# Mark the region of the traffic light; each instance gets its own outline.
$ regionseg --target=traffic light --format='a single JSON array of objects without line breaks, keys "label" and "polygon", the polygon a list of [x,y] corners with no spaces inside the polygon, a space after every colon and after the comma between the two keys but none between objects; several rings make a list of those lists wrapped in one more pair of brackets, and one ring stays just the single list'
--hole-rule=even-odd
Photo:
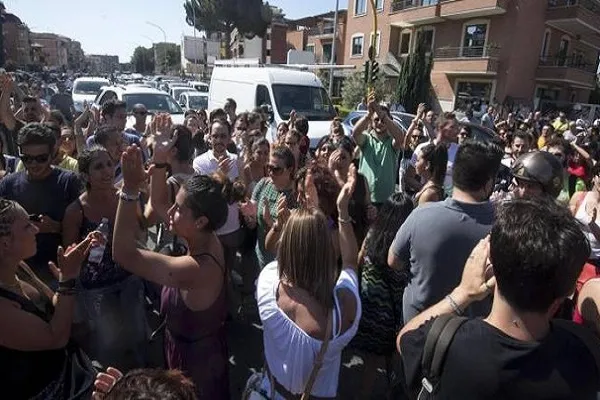
[{"label": "traffic light", "polygon": [[367,83],[369,82],[369,75],[371,66],[371,62],[370,61],[366,61],[364,64],[364,82]]},{"label": "traffic light", "polygon": [[379,71],[379,63],[376,61],[372,61],[371,68],[371,83],[375,83],[378,77]]}]

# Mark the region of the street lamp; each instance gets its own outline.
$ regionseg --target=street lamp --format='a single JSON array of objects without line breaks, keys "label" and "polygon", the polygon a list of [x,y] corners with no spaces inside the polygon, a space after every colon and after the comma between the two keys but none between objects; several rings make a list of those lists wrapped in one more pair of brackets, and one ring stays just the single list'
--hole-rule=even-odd
[{"label": "street lamp", "polygon": [[339,0],[336,0],[336,5],[334,17],[333,41],[332,44],[332,51],[330,63],[332,67],[330,68],[329,81],[329,94],[330,98],[333,94],[334,80],[334,72],[333,65],[335,65],[336,48],[337,36],[338,22]]},{"label": "street lamp", "polygon": [[166,44],[167,42],[166,33],[162,27],[156,24],[149,21],[146,21],[147,24],[154,27],[158,29],[162,32],[165,45],[164,50],[164,64],[163,64],[166,68],[167,62],[167,49]]}]

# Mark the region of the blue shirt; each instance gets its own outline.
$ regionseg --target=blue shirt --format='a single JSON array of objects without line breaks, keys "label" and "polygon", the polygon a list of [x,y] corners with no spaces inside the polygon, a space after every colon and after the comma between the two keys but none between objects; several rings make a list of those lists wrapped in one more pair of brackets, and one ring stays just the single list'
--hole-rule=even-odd
[{"label": "blue shirt", "polygon": [[[79,196],[81,189],[81,184],[77,175],[69,171],[55,167],[47,178],[40,180],[29,180],[26,170],[8,175],[0,181],[0,196],[18,202],[29,214],[40,215],[45,215],[58,222],[62,222],[67,207]],[[61,233],[38,233],[37,238],[37,253],[31,258],[26,261],[37,273],[41,272],[42,278],[49,274],[48,261],[56,261],[57,251],[58,246],[62,244],[62,238]]]}]

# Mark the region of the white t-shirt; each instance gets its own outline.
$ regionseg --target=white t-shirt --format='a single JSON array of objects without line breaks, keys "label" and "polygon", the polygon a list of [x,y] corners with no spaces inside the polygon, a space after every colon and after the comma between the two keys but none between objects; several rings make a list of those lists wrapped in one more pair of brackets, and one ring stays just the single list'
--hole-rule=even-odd
[{"label": "white t-shirt", "polygon": [[[203,175],[209,175],[214,173],[217,171],[219,164],[219,160],[214,155],[212,150],[210,150],[195,158],[193,162],[193,168],[196,173]],[[216,232],[217,235],[224,235],[232,233],[240,229],[239,212],[239,207],[237,203],[228,205],[229,209],[226,223],[218,230]],[[237,155],[227,152],[227,155],[230,160],[234,161],[228,173],[228,178],[232,181],[239,177],[239,170],[237,160]]]},{"label": "white t-shirt", "polygon": [[[277,303],[277,292],[279,285],[279,277],[277,260],[267,265],[259,275],[257,287],[257,302],[259,313],[263,326],[263,336],[265,356],[270,371],[278,382],[291,392],[297,394],[302,394],[307,380],[313,367],[314,362],[323,341],[312,338],[290,319],[279,307]],[[343,269],[334,288],[334,302],[332,335],[321,367],[315,381],[311,394],[320,397],[336,397],[337,391],[342,351],[355,335],[357,331],[362,312],[360,297],[358,290],[358,279],[355,271],[351,269]],[[341,313],[338,292],[342,288],[350,290],[356,299],[357,309],[353,324],[346,332],[341,333],[340,318]],[[269,378],[265,377],[261,383],[261,387],[267,393],[271,393]],[[276,396],[276,400],[281,400],[282,396]]]},{"label": "white t-shirt", "polygon": [[[452,193],[453,183],[452,177],[453,173],[453,167],[455,159],[459,146],[457,143],[451,143],[448,147],[448,160],[446,174],[444,181],[444,189],[447,194]],[[435,144],[438,142],[434,141],[425,142],[418,145],[415,150],[412,156],[411,163],[413,167],[416,165],[418,155],[422,151],[424,147],[430,144]]]}]

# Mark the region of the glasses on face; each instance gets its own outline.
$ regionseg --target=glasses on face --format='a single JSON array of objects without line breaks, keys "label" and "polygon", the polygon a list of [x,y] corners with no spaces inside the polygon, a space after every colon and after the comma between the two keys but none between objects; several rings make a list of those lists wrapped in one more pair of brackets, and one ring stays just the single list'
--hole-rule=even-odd
[{"label": "glasses on face", "polygon": [[22,154],[21,153],[20,158],[24,164],[30,164],[34,162],[39,163],[45,163],[49,160],[50,156],[50,154],[42,154],[33,156],[31,155]]},{"label": "glasses on face", "polygon": [[267,172],[273,175],[279,175],[283,172],[284,168],[279,166],[269,164],[268,166],[267,164]]},{"label": "glasses on face", "polygon": [[134,111],[134,113],[132,114],[139,116],[147,116],[147,111]]}]

